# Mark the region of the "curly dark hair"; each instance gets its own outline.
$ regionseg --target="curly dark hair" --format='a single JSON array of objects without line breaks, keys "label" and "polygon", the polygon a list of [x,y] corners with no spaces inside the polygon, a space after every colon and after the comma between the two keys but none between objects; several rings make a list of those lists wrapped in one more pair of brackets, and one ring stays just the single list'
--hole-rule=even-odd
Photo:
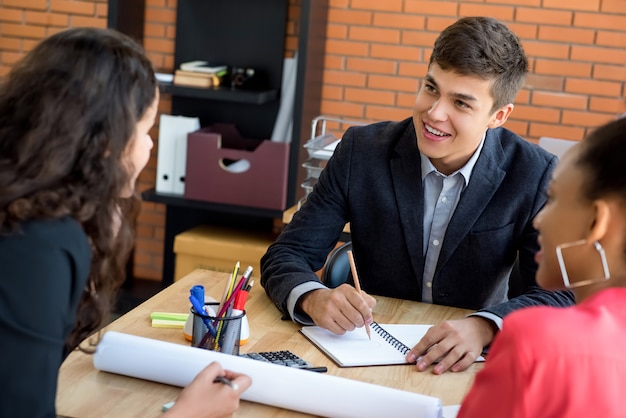
[{"label": "curly dark hair", "polygon": [[487,17],[466,17],[460,19],[442,31],[434,45],[429,64],[435,63],[445,70],[451,70],[461,75],[475,76],[485,80],[493,80],[491,92],[494,102],[492,112],[505,105],[514,102],[516,95],[523,85],[528,68],[528,61],[518,37],[505,25],[496,19]]},{"label": "curly dark hair", "polygon": [[[133,220],[138,204],[137,197],[126,199],[120,197],[130,178],[129,167],[122,162],[122,156],[134,133],[136,125],[155,99],[157,85],[152,64],[145,56],[142,48],[130,38],[113,30],[89,28],[77,28],[64,31],[45,39],[16,64],[0,86],[0,233],[9,234],[18,231],[21,223],[30,220],[53,219],[68,216],[75,218],[82,226],[92,246],[92,264],[87,287],[79,304],[76,324],[66,343],[67,350],[77,347],[81,341],[108,321],[116,291],[124,280],[125,263],[134,241]],[[117,232],[112,226],[121,213],[121,224]]]}]

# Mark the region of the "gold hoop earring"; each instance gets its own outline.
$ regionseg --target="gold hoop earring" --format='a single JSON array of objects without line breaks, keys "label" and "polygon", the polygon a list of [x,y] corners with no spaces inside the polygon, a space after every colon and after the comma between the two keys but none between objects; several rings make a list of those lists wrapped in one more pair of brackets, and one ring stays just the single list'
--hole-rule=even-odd
[{"label": "gold hoop earring", "polygon": [[604,277],[595,279],[590,279],[571,283],[569,277],[563,255],[563,250],[574,247],[583,245],[587,243],[585,240],[581,240],[559,245],[556,248],[557,257],[564,284],[567,289],[571,289],[577,287],[584,286],[609,280],[610,278],[610,273],[604,249],[598,241],[594,241],[594,247],[598,254],[599,254],[603,271]]}]

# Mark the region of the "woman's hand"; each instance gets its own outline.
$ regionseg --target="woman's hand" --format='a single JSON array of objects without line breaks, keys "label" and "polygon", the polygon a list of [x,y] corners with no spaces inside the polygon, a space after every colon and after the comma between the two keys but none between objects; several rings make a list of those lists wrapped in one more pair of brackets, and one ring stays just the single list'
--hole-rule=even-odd
[{"label": "woman's hand", "polygon": [[[216,362],[212,362],[198,374],[195,378],[187,387],[183,389],[173,407],[162,416],[166,418],[184,417],[195,418],[213,418],[230,417],[238,408],[241,394],[250,386],[252,382],[249,376],[227,370],[223,370],[220,364]],[[217,376],[224,376],[233,383],[232,387],[223,383],[214,383]]]}]

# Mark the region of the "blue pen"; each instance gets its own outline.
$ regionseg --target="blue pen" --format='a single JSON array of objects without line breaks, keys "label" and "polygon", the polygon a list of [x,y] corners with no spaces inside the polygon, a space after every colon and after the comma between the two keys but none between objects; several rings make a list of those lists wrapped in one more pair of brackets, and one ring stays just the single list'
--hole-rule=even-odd
[{"label": "blue pen", "polygon": [[204,286],[202,285],[194,285],[190,290],[190,294],[194,296],[200,304],[201,303],[203,307],[204,306],[205,300],[205,293]]},{"label": "blue pen", "polygon": [[204,305],[200,303],[196,297],[191,294],[189,298],[195,311],[199,314],[208,330],[208,332],[214,337],[218,334],[215,328],[208,317],[205,316],[206,312],[204,309]]}]

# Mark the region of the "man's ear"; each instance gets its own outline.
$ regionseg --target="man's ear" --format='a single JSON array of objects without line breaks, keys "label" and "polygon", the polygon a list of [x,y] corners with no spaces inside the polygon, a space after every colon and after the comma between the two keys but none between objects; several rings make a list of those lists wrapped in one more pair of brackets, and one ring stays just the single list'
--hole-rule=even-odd
[{"label": "man's ear", "polygon": [[496,128],[502,126],[507,120],[510,114],[512,113],[514,106],[512,103],[503,106],[499,109],[493,114],[487,128]]}]

